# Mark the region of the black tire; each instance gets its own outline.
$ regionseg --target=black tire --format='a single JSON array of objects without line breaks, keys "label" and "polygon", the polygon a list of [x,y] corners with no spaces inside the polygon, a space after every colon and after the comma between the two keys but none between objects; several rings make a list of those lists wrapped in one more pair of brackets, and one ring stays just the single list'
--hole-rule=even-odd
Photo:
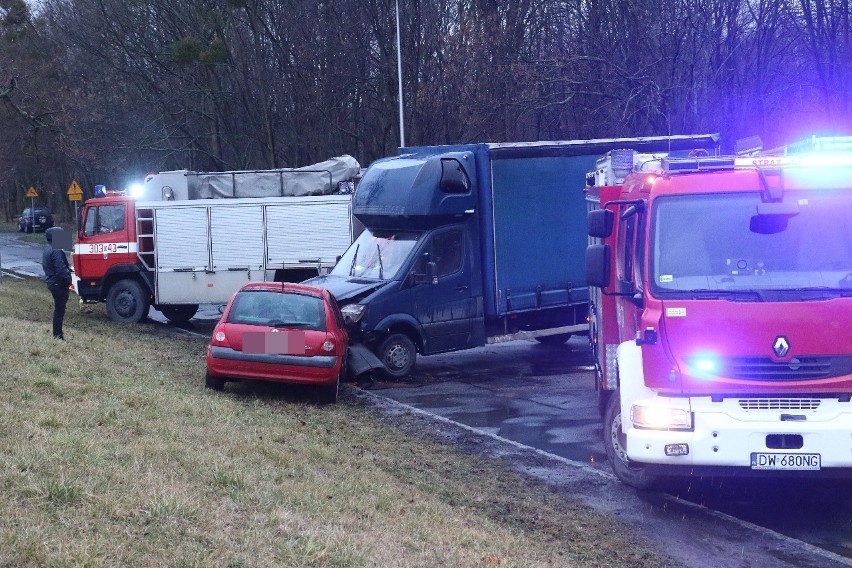
[{"label": "black tire", "polygon": [[149,296],[140,283],[131,279],[125,279],[117,282],[110,287],[106,300],[107,313],[111,320],[120,323],[137,323],[143,321],[147,316],[150,307]]},{"label": "black tire", "polygon": [[652,488],[658,480],[658,476],[650,474],[644,466],[629,461],[624,448],[626,439],[621,427],[621,416],[620,393],[616,391],[609,398],[604,418],[603,432],[605,451],[616,476],[621,482],[640,490],[647,490]]},{"label": "black tire", "polygon": [[609,401],[612,396],[612,391],[603,390],[599,385],[596,392],[597,396],[597,402],[599,414],[602,418],[604,417],[606,412]]},{"label": "black tire", "polygon": [[33,230],[33,226],[28,226],[25,232],[29,234],[29,233],[33,233],[34,229]]},{"label": "black tire", "polygon": [[205,376],[205,387],[212,390],[217,391],[223,391],[224,389],[225,379],[221,377],[212,376],[208,371]]},{"label": "black tire", "polygon": [[402,333],[392,333],[381,343],[376,351],[376,355],[384,365],[383,373],[387,378],[396,379],[404,377],[408,375],[414,367],[416,359],[416,349],[412,340],[406,335]]},{"label": "black tire", "polygon": [[339,391],[341,378],[339,375],[333,384],[320,387],[319,393],[319,401],[323,404],[333,404],[337,402],[339,397]]},{"label": "black tire", "polygon": [[536,337],[535,340],[543,345],[550,346],[558,346],[563,344],[570,339],[571,335],[570,333],[562,334]]},{"label": "black tire", "polygon": [[170,322],[179,323],[185,323],[194,317],[198,310],[199,305],[195,304],[185,304],[181,305],[161,305],[156,307]]}]

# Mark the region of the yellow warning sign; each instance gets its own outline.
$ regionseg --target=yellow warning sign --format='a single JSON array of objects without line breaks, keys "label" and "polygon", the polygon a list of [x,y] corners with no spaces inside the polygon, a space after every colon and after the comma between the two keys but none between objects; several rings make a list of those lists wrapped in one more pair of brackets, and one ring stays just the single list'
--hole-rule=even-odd
[{"label": "yellow warning sign", "polygon": [[34,186],[30,186],[25,195],[25,197],[30,198],[34,198],[38,196],[38,192],[36,190]]},{"label": "yellow warning sign", "polygon": [[72,182],[68,189],[67,193],[69,200],[74,201],[78,201],[82,200],[83,194],[82,189],[76,180],[72,180]]}]

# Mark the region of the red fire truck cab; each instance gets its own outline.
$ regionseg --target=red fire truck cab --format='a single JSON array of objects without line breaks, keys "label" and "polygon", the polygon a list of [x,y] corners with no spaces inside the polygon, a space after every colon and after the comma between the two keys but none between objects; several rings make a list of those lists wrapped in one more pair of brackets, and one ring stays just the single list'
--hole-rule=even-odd
[{"label": "red fire truck cab", "polygon": [[[848,140],[823,139],[822,151],[746,158],[707,156],[683,159],[621,151],[604,156],[586,185],[590,242],[586,255],[586,276],[594,290],[590,304],[590,335],[595,356],[606,451],[618,478],[634,487],[649,488],[661,476],[683,474],[849,474],[852,469],[852,152]],[[628,164],[621,175],[613,174],[613,163]]]}]

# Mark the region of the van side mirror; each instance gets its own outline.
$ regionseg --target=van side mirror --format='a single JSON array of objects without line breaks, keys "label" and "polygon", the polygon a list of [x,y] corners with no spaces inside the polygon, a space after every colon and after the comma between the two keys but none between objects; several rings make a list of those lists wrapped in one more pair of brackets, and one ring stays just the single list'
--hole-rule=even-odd
[{"label": "van side mirror", "polygon": [[587,217],[588,225],[588,232],[589,236],[599,238],[605,238],[610,236],[613,230],[614,218],[614,213],[607,209],[597,209],[589,212]]},{"label": "van side mirror", "polygon": [[437,265],[435,262],[427,262],[426,265],[427,273],[415,272],[411,273],[412,284],[416,285],[431,284],[438,284]]},{"label": "van side mirror", "polygon": [[413,272],[411,275],[411,280],[413,285],[422,285],[431,283],[430,277],[426,274],[418,272]]},{"label": "van side mirror", "polygon": [[438,283],[438,278],[437,263],[433,261],[427,263],[428,271],[430,280],[433,285]]},{"label": "van side mirror", "polygon": [[587,284],[594,287],[607,288],[610,284],[611,262],[610,246],[606,244],[595,244],[587,247],[585,255],[585,271]]}]

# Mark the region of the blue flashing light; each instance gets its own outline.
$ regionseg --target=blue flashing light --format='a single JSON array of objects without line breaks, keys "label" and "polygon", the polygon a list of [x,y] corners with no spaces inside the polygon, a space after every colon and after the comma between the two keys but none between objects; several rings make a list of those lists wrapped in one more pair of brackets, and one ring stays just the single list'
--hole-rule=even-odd
[{"label": "blue flashing light", "polygon": [[703,373],[715,373],[718,369],[718,363],[715,359],[707,357],[697,358],[693,363],[695,368]]},{"label": "blue flashing light", "polygon": [[714,354],[706,353],[702,353],[686,358],[686,362],[698,378],[710,378],[719,375],[722,368],[722,364],[720,358]]}]

